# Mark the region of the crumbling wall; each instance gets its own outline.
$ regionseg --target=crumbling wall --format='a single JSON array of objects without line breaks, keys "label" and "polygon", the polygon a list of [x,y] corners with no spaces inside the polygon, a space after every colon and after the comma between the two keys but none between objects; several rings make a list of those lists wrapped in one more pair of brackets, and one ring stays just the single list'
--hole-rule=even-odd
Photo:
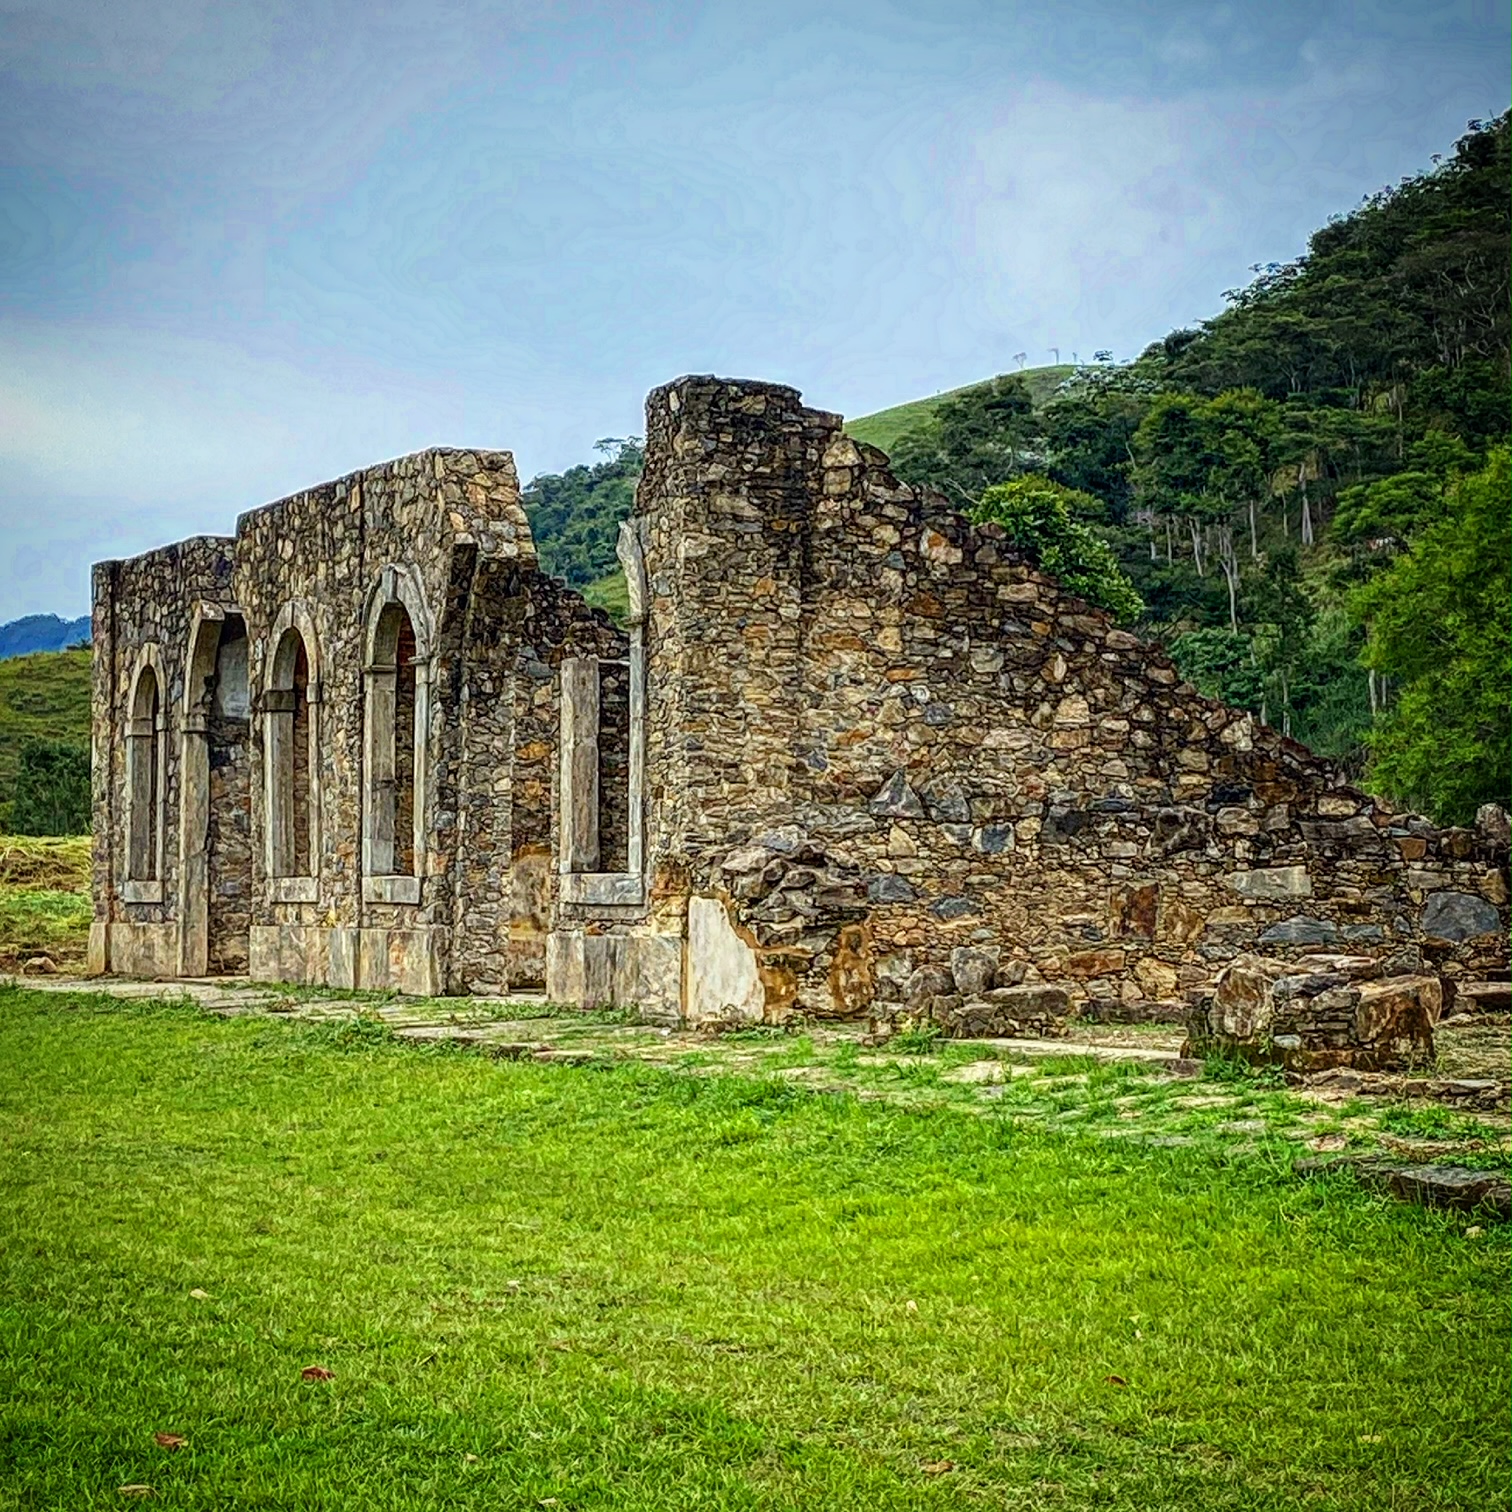
[{"label": "crumbling wall", "polygon": [[1200,995],[1223,964],[1257,945],[1275,954],[1335,945],[1392,961],[1393,970],[1479,971],[1505,961],[1504,866],[1468,831],[1442,831],[1344,786],[1325,761],[1188,687],[1168,659],[1028,565],[993,526],[977,527],[891,476],[882,453],[844,438],[839,417],[804,408],[790,388],[687,378],[649,398],[647,467],[637,506],[645,519],[650,586],[649,782],[654,889],[720,900],[764,983],[764,1014],[909,1011],[990,1026],[994,992],[1003,1021],[1053,1020],[1055,1006],[1100,1013]]},{"label": "crumbling wall", "polygon": [[561,664],[565,657],[601,658],[612,670],[625,656],[625,634],[563,584],[505,560],[480,569],[473,582],[463,645],[463,739],[458,800],[458,911],[451,975],[453,990],[496,993],[545,985],[547,943],[558,905],[558,877],[554,844]]}]

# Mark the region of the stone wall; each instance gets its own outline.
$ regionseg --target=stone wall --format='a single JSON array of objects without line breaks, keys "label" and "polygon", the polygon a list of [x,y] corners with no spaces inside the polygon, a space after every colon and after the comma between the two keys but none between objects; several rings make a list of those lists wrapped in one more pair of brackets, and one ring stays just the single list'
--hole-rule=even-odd
[{"label": "stone wall", "polygon": [[[172,975],[249,967],[254,976],[437,993],[541,986],[570,1003],[628,1002],[670,1022],[781,1021],[795,1014],[931,1018],[953,1033],[1054,1032],[1068,1014],[1141,1017],[1215,1008],[1214,981],[1231,962],[1347,954],[1374,980],[1477,976],[1506,968],[1506,844],[1466,830],[1441,830],[1352,790],[1318,757],[1187,687],[1167,658],[1033,569],[994,527],[977,527],[890,475],[884,454],[846,439],[839,420],[779,386],[689,377],[649,396],[645,474],[620,546],[631,584],[628,630],[540,574],[508,453],[429,451],[369,469],[242,516],[234,540],[203,538],[95,570],[96,968]],[[147,658],[163,678],[163,865],[154,883],[126,885],[127,806],[132,679]],[[240,715],[216,705],[220,659],[245,622],[247,699]],[[1307,1008],[1324,1040],[1347,998],[1357,1038],[1382,991],[1348,988]]]},{"label": "stone wall", "polygon": [[1163,654],[1064,591],[1017,556],[996,527],[977,527],[891,476],[882,453],[844,438],[839,417],[804,408],[792,389],[690,378],[653,393],[647,405],[647,469],[639,496],[650,588],[647,714],[651,905],[643,918],[604,929],[665,930],[694,897],[719,903],[724,925],[692,924],[682,1008],[694,1018],[921,1011],[949,1023],[1046,1022],[1058,1005],[1090,1012],[1182,1000],[1205,989],[1225,962],[1258,945],[1275,955],[1333,946],[1388,959],[1392,969],[1476,972],[1505,963],[1505,864],[1469,831],[1440,831],[1343,785],[1327,764],[1274,731],[1198,695]]},{"label": "stone wall", "polygon": [[[564,655],[604,658],[611,685],[626,641],[603,614],[540,573],[508,453],[429,451],[366,470],[241,516],[235,538],[190,542],[96,570],[96,886],[99,927],[94,969],[160,975],[250,971],[254,977],[437,993],[540,983],[556,887],[552,857],[558,663]],[[132,678],[146,647],[164,668],[164,874],[153,902],[127,902],[121,888],[127,802],[121,745]],[[376,867],[368,848],[380,759],[391,765],[392,865]],[[382,677],[384,604],[400,605],[388,678],[387,759],[375,750],[373,690]],[[225,707],[218,644],[233,633],[241,650],[242,703]],[[285,718],[287,798],[278,798],[273,720]],[[270,803],[288,803],[286,845],[274,844]],[[281,643],[296,631],[300,652],[282,675],[276,665]],[[187,888],[177,875],[186,855],[194,871]]]},{"label": "stone wall", "polygon": [[[90,950],[91,968],[149,976],[180,975],[182,862],[177,819],[181,806],[182,710],[185,696],[187,647],[197,615],[232,611],[232,540],[198,536],[126,561],[97,564],[92,575],[93,698],[92,719],[93,921]],[[127,872],[129,810],[127,748],[133,682],[143,666],[155,667],[160,686],[162,723],[158,855],[156,885],[131,887]]]}]

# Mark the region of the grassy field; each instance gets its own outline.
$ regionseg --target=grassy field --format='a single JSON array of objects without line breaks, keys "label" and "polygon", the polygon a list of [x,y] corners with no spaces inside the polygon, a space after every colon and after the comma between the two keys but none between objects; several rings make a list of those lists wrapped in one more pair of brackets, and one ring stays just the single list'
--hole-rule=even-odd
[{"label": "grassy field", "polygon": [[187,1008],[3,990],[0,1003],[0,1508],[120,1507],[142,1486],[165,1508],[1484,1508],[1505,1494],[1507,1233],[1375,1200],[1344,1181],[1297,1182],[1286,1165],[1192,1148],[1135,1147],[993,1108],[911,1107],[800,1088],[778,1075],[695,1074],[634,1064],[539,1066],[394,1045],[377,1022],[320,1025],[206,1017]]},{"label": "grassy field", "polygon": [[21,747],[31,738],[65,739],[88,747],[90,740],[90,700],[91,654],[88,649],[34,654],[0,660],[0,825],[7,815]]},{"label": "grassy field", "polygon": [[[911,401],[876,413],[847,420],[844,431],[853,438],[889,451],[901,435],[925,422],[942,401],[980,385],[972,384],[927,398]],[[1076,370],[1072,364],[1025,369],[1017,375],[1024,379],[1037,406],[1046,403],[1058,386]]]},{"label": "grassy field", "polygon": [[60,838],[0,835],[0,970],[10,970],[30,958],[46,953],[63,970],[82,968],[86,953],[92,910],[90,891],[91,840],[88,836]]}]

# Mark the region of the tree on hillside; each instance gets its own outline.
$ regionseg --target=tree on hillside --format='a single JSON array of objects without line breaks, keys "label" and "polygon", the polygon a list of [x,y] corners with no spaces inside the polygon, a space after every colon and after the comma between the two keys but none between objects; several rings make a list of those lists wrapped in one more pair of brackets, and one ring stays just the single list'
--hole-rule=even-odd
[{"label": "tree on hillside", "polygon": [[1508,751],[1512,743],[1512,716],[1509,712],[1509,668],[1512,664],[1512,618],[1509,614],[1508,565],[1512,544],[1508,499],[1512,478],[1507,447],[1499,447],[1481,471],[1448,484],[1442,515],[1418,536],[1411,548],[1356,593],[1351,607],[1367,632],[1365,664],[1401,688],[1370,737],[1372,781],[1386,792],[1410,802],[1445,822],[1469,824],[1483,802],[1509,803]]},{"label": "tree on hillside", "polygon": [[595,444],[604,460],[592,465],[579,465],[560,475],[542,474],[529,481],[522,496],[543,570],[579,589],[616,570],[617,525],[630,515],[643,462],[641,438],[607,438]]},{"label": "tree on hillside", "polygon": [[909,484],[939,488],[963,508],[972,505],[987,488],[1023,472],[1034,456],[1038,432],[1032,396],[1025,382],[1015,374],[998,377],[942,402],[923,426],[902,436],[894,446],[890,460],[897,475]]}]

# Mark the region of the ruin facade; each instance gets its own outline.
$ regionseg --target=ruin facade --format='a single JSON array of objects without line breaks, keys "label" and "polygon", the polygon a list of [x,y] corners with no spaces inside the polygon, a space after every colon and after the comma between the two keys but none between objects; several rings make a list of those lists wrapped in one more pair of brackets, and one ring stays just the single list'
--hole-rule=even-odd
[{"label": "ruin facade", "polygon": [[197,538],[94,570],[95,971],[164,977],[216,974],[427,994],[543,989],[565,1004],[636,1004],[648,1017],[689,1024],[915,1014],[955,1032],[1045,1031],[1070,1012],[1124,1016],[1202,996],[1238,957],[1351,956],[1355,975],[1483,976],[1506,968],[1506,845],[1477,831],[1441,829],[1348,787],[1325,760],[1189,687],[1167,657],[1042,575],[991,525],[977,526],[890,474],[886,457],[784,386],[693,377],[649,395],[644,476],[618,544],[630,601],[624,627],[540,571],[509,453],[432,450],[366,470],[241,516],[234,536]]}]

